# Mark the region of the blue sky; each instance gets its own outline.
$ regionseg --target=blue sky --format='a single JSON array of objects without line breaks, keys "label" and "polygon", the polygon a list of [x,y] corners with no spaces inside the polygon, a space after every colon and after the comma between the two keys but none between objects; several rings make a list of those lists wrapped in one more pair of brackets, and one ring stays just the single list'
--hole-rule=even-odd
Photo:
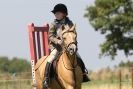
[{"label": "blue sky", "polygon": [[[122,52],[119,52],[119,56],[116,57],[117,60],[113,61],[111,61],[109,57],[105,57],[100,59],[98,55],[100,51],[99,45],[104,41],[104,36],[100,35],[100,33],[94,31],[90,24],[89,25],[89,21],[85,18],[83,16],[85,12],[85,8],[88,6],[92,5],[94,2],[94,0],[46,0],[1,0],[0,5],[0,52],[0,56],[7,56],[11,58],[16,56],[17,57],[26,58],[30,60],[29,45],[28,40],[28,36],[27,25],[32,22],[36,24],[34,25],[42,26],[46,23],[50,23],[54,19],[54,15],[50,12],[57,3],[63,3],[67,5],[69,10],[69,16],[72,21],[77,24],[78,40],[79,52],[85,63],[88,69],[95,69],[93,70],[99,69],[103,67],[109,66],[111,67],[116,64],[117,64],[122,60],[127,61],[127,58],[126,59]],[[128,59],[130,59],[130,61],[133,57],[129,57]]]}]

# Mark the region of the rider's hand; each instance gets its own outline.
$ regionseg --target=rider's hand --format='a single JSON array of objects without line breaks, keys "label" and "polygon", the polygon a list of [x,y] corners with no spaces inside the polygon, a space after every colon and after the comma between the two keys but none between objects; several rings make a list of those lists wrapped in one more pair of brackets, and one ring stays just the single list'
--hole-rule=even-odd
[{"label": "rider's hand", "polygon": [[64,42],[62,40],[58,40],[57,44],[58,43],[60,45]]}]

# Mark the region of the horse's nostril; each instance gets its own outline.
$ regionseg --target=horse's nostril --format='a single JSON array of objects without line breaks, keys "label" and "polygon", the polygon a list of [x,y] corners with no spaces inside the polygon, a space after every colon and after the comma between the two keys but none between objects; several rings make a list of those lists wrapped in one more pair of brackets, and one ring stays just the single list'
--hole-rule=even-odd
[{"label": "horse's nostril", "polygon": [[70,50],[73,50],[71,47]]}]

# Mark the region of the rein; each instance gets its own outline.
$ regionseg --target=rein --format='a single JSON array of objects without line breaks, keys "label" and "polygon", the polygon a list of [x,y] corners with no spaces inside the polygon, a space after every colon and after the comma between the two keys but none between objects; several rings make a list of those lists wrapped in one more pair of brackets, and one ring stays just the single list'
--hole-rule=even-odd
[{"label": "rein", "polygon": [[[70,45],[75,44],[77,47],[77,40],[76,42],[72,42],[67,45],[62,46],[62,50],[63,49],[61,53],[61,54],[66,53],[67,56],[69,60],[72,67],[73,68],[68,68],[65,64],[63,59],[63,55],[61,59],[61,60],[63,64],[63,65],[65,68],[65,69],[73,71],[73,72],[75,76],[75,71],[74,73],[75,69],[76,67],[77,69],[78,64],[77,62],[75,66],[74,64],[74,61],[76,60],[76,56],[77,48],[76,51],[73,55],[74,57],[72,57],[73,58],[75,58],[73,59],[73,63],[71,62],[71,58],[69,55],[68,54],[68,50],[69,46],[72,46]],[[60,86],[62,88],[60,89],[65,89],[65,88],[58,79],[58,76],[56,76],[56,80]],[[66,33],[71,32],[75,33],[77,37],[77,34],[73,31],[68,30],[66,31],[62,34],[62,36]],[[74,76],[74,80],[76,83],[76,78]],[[64,43],[64,40],[62,38],[61,39]]]},{"label": "rein", "polygon": [[[67,56],[69,60],[70,60],[71,60],[70,56],[68,54],[68,50],[67,52],[68,47],[72,45],[73,44],[75,44],[77,47],[77,40],[76,42],[72,42],[65,46],[63,46],[65,50],[64,50],[62,54],[65,53],[66,53]],[[63,60],[63,56],[62,59],[62,60],[64,67],[68,70],[74,70],[78,65],[78,63],[74,66],[71,61],[70,62],[72,67],[73,66],[72,68],[67,68],[67,67],[64,62]],[[62,36],[66,33],[71,32],[76,33],[73,31],[68,30],[66,31],[62,34]],[[74,60],[76,60],[76,53],[74,53],[74,54],[73,57],[74,55]],[[63,39],[62,40],[63,42]]]},{"label": "rein", "polygon": [[[70,60],[71,66],[73,66],[72,68],[68,68],[65,64],[62,56],[62,60],[64,67],[68,70],[74,70],[78,65],[78,63],[74,66],[71,61]],[[69,60],[72,59],[68,56],[67,52],[66,54]],[[74,55],[74,60],[76,60],[76,55]],[[65,53],[67,51],[63,52]]]}]

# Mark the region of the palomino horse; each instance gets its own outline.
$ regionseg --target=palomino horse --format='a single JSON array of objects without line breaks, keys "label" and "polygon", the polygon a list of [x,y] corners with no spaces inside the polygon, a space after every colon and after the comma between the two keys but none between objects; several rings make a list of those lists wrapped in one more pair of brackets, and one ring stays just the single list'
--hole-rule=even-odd
[{"label": "palomino horse", "polygon": [[[55,70],[55,76],[56,74],[55,78],[49,79],[51,80],[50,82],[49,89],[81,89],[82,77],[82,73],[81,69],[78,64],[77,61],[76,57],[77,47],[77,34],[75,29],[75,25],[74,24],[71,28],[67,25],[64,26],[63,25],[60,31],[61,39],[63,40],[63,44],[62,47],[63,51],[59,54],[61,54],[59,57]],[[45,76],[44,76],[46,61],[51,57],[49,56],[45,56],[40,59],[35,67],[36,80],[37,84],[37,89],[44,89],[43,87],[43,83],[42,83],[44,79]]]}]

